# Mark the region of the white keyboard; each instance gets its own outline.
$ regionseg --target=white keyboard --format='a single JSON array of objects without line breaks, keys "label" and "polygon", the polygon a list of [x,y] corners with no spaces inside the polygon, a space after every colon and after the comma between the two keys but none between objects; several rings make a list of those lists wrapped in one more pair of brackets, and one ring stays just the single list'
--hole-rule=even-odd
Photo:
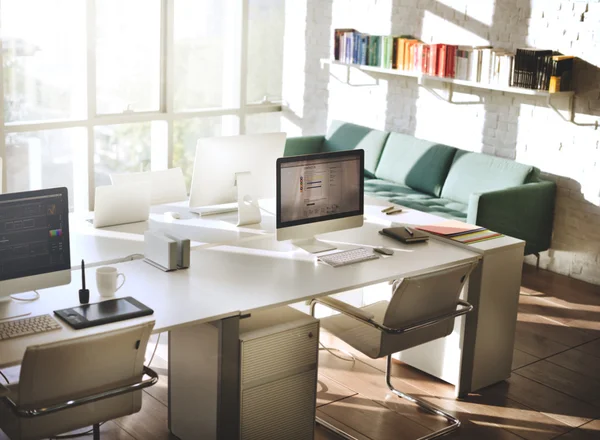
[{"label": "white keyboard", "polygon": [[337,267],[380,258],[371,248],[357,248],[351,250],[339,252],[318,257],[318,260],[323,262],[333,267]]},{"label": "white keyboard", "polygon": [[8,339],[61,329],[62,327],[53,317],[48,314],[44,315],[36,316],[21,319],[6,321],[0,321],[0,341]]},{"label": "white keyboard", "polygon": [[229,203],[218,205],[214,205],[192,208],[191,207],[190,212],[198,214],[201,216],[206,216],[222,214],[237,212],[238,210],[238,203],[237,202],[233,203]]}]

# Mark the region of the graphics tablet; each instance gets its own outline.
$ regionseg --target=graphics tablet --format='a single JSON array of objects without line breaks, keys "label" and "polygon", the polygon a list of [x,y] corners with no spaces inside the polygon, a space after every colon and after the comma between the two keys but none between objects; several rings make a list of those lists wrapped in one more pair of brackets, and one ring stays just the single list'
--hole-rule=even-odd
[{"label": "graphics tablet", "polygon": [[57,316],[75,329],[81,329],[134,318],[154,314],[153,310],[131,297],[113,299],[91,304],[85,304],[65,309],[54,311]]}]

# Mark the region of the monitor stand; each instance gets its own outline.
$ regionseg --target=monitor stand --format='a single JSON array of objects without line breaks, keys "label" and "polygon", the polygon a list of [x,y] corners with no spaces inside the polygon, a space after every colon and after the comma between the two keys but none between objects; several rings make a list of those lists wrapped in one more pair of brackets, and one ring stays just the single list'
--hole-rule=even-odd
[{"label": "monitor stand", "polygon": [[21,304],[14,301],[9,296],[4,298],[0,298],[0,322],[11,319],[23,317],[27,316],[31,314],[30,308],[25,304]]},{"label": "monitor stand", "polygon": [[336,247],[328,243],[324,242],[318,240],[313,237],[313,238],[301,240],[292,240],[292,244],[297,247],[301,248],[310,253],[319,253],[323,252],[337,249]]}]

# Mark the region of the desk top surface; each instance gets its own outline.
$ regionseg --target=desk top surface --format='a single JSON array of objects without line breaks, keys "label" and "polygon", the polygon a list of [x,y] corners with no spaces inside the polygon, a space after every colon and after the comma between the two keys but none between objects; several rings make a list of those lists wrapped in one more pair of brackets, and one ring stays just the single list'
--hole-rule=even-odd
[{"label": "desk top surface", "polygon": [[[82,235],[77,228],[75,243],[85,251],[86,263],[91,252],[99,264],[110,264],[128,255],[143,252],[143,231],[149,227],[176,228],[178,233],[189,227],[198,239],[205,233],[206,241],[199,240],[191,254],[191,264],[189,269],[166,273],[140,260],[113,264],[128,278],[116,296],[132,296],[156,311],[153,316],[76,331],[63,324],[62,330],[0,342],[0,366],[19,363],[27,346],[103,332],[151,319],[156,320],[154,331],[161,332],[185,325],[204,323],[256,310],[299,302],[315,297],[324,296],[386,281],[419,274],[480,258],[478,250],[433,239],[426,243],[406,245],[377,233],[389,221],[401,221],[375,214],[381,210],[375,206],[362,227],[320,235],[320,240],[334,243],[341,250],[361,246],[369,247],[382,246],[394,249],[394,255],[343,267],[335,268],[317,262],[316,257],[292,246],[289,242],[278,242],[274,235],[274,219],[271,213],[262,214],[265,222],[253,228],[235,228],[236,214],[203,218],[193,218],[167,221],[160,212],[147,222],[97,230],[92,228]],[[79,271],[74,271],[71,284],[42,290],[39,300],[22,306],[34,316],[78,305]],[[101,301],[96,289],[95,271],[92,267],[85,273],[91,293],[90,302]],[[414,215],[413,220],[424,223],[434,222],[439,217]],[[504,246],[523,243],[507,236],[512,242],[497,245]],[[408,211],[402,222],[414,224]]]}]

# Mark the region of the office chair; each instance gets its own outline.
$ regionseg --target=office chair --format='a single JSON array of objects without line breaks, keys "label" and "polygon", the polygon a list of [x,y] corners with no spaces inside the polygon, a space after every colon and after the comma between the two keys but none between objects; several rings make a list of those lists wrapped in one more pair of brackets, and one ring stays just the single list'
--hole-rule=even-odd
[{"label": "office chair", "polygon": [[[64,341],[28,347],[23,359],[18,383],[8,385],[9,395],[0,399],[0,427],[11,440],[32,440],[50,437],[93,424],[93,439],[100,440],[99,423],[134,413],[141,409],[141,390],[158,382],[158,374],[143,365],[147,343],[155,322],[151,322],[105,333]],[[143,379],[144,374],[150,377]]]},{"label": "office chair", "polygon": [[[358,308],[331,297],[312,299],[311,304],[311,316],[317,303],[341,313],[321,319],[321,327],[369,357],[375,359],[387,356],[385,380],[388,387],[393,393],[414,403],[430,413],[444,417],[451,424],[423,437],[419,440],[433,439],[452,432],[460,426],[460,421],[451,415],[419,398],[408,395],[394,388],[391,382],[391,370],[392,354],[449,335],[453,330],[455,317],[466,314],[472,310],[473,306],[467,302],[459,299],[464,283],[477,263],[469,263],[394,282],[390,301],[381,301],[364,307]],[[318,423],[346,438],[354,438],[327,422],[317,418]]]}]

